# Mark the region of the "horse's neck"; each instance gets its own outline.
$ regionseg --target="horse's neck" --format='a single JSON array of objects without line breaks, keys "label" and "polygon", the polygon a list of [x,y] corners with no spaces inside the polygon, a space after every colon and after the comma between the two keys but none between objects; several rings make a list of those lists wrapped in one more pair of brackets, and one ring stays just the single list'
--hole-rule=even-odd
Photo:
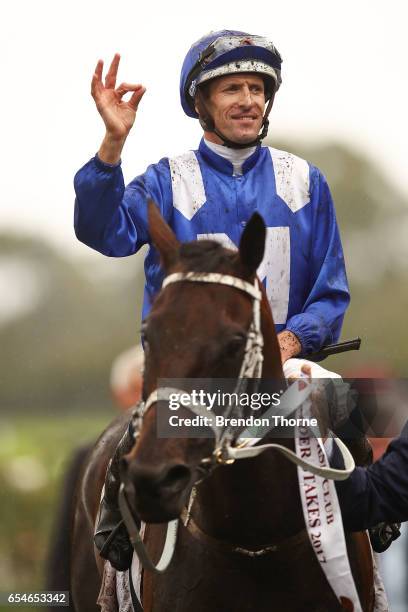
[{"label": "horse's neck", "polygon": [[[202,529],[211,535],[234,542],[252,544],[263,544],[269,541],[278,541],[292,535],[301,529],[303,525],[296,468],[278,453],[269,451],[255,459],[249,460],[237,460],[234,465],[217,469],[210,478],[199,485],[193,514]],[[283,380],[280,352],[273,319],[264,293],[261,306],[264,347],[263,380]],[[293,440],[275,440],[293,449]],[[294,499],[299,499],[299,504],[293,503]]]},{"label": "horse's neck", "polygon": [[[213,536],[233,543],[254,545],[278,542],[299,532],[303,526],[303,521],[300,501],[296,468],[277,452],[268,451],[252,460],[237,460],[234,465],[217,468],[208,480],[204,481],[198,486],[192,514],[203,531]],[[274,440],[276,442],[286,443],[288,441]],[[293,503],[296,499],[300,503]]]}]

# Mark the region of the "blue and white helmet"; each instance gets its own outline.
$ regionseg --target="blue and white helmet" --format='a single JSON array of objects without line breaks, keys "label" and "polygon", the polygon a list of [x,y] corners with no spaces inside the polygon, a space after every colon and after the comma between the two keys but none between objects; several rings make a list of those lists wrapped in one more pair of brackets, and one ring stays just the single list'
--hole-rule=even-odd
[{"label": "blue and white helmet", "polygon": [[206,81],[223,75],[247,72],[257,73],[265,77],[267,98],[272,96],[278,89],[281,83],[281,68],[282,58],[273,43],[265,38],[238,31],[223,30],[209,33],[193,44],[187,54],[183,63],[180,81],[180,99],[184,111],[189,117],[198,118],[194,101],[198,86]]}]

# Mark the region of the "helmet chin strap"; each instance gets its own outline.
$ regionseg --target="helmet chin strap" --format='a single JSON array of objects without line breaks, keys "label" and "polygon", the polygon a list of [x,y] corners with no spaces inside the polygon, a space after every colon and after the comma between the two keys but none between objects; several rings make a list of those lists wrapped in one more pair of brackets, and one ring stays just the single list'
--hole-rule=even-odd
[{"label": "helmet chin strap", "polygon": [[272,94],[269,100],[263,117],[261,133],[253,140],[249,142],[241,143],[236,142],[229,139],[216,127],[214,121],[209,112],[204,100],[202,93],[198,89],[197,96],[197,106],[199,113],[199,118],[200,124],[205,131],[215,133],[222,141],[223,145],[233,149],[242,149],[259,145],[267,135],[269,126],[269,115],[273,105],[275,93]]}]

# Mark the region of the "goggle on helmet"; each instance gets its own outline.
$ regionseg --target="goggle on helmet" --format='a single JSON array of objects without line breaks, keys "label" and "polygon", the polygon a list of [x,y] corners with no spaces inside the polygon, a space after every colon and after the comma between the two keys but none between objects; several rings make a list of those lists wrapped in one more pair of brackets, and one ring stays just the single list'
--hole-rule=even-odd
[{"label": "goggle on helmet", "polygon": [[230,74],[249,72],[260,74],[265,77],[266,87],[266,99],[270,98],[279,88],[281,83],[281,68],[282,58],[273,43],[264,37],[255,36],[242,32],[224,30],[219,32],[213,32],[201,39],[192,46],[184,61],[181,75],[180,90],[181,102],[184,110],[188,116],[197,118],[194,101],[199,85],[214,78]]}]

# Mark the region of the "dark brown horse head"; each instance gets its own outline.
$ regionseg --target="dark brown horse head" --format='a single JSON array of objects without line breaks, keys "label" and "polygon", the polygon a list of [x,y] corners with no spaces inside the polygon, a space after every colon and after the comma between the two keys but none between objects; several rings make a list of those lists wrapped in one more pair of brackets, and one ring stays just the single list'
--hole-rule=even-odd
[{"label": "dark brown horse head", "polygon": [[[160,385],[159,379],[207,379],[212,378],[237,379],[243,358],[248,331],[253,317],[253,299],[243,291],[222,284],[181,281],[167,286],[159,293],[143,326],[145,353],[144,400]],[[214,449],[214,438],[161,438],[157,436],[156,423],[159,410],[166,409],[161,403],[152,405],[145,415],[141,434],[133,450],[126,458],[123,465],[123,476],[129,500],[145,522],[163,522],[178,517],[199,474],[199,465],[202,459],[211,456]],[[202,241],[180,244],[154,204],[149,202],[149,225],[152,241],[159,252],[166,275],[178,272],[224,273],[253,283],[264,253],[265,226],[261,216],[255,213],[244,228],[238,251],[228,250],[215,241]],[[262,305],[262,331],[276,364],[271,366],[266,355],[265,366],[273,376],[282,372],[272,317],[264,294]],[[179,415],[185,410],[185,416],[192,416],[188,409],[180,408]]]}]

